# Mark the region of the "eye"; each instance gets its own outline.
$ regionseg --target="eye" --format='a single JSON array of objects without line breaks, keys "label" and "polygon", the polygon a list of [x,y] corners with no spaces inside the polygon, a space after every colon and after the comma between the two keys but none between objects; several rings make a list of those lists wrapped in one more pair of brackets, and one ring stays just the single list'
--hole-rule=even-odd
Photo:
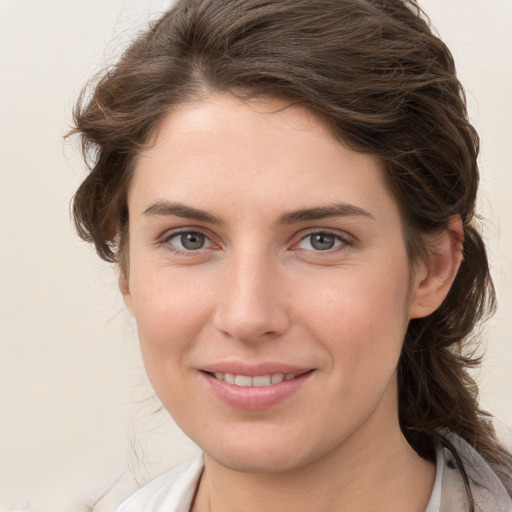
[{"label": "eye", "polygon": [[316,232],[309,234],[300,240],[297,246],[298,249],[319,251],[328,251],[349,243],[338,235],[328,232]]},{"label": "eye", "polygon": [[179,251],[189,252],[196,251],[210,247],[214,244],[202,233],[197,231],[183,231],[171,234],[165,241]]}]

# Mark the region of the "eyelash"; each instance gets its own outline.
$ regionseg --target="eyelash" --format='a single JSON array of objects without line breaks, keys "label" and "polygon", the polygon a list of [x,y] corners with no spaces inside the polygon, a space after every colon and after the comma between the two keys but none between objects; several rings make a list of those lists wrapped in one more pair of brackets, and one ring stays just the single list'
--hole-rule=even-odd
[{"label": "eyelash", "polygon": [[[214,243],[208,235],[197,229],[180,229],[176,231],[168,232],[157,241],[158,245],[163,246],[177,256],[182,256],[189,257],[200,254],[205,250],[215,247]],[[292,245],[291,250],[319,254],[332,254],[350,247],[354,245],[354,238],[346,234],[341,235],[337,232],[326,230],[313,230],[308,232]],[[189,235],[198,235],[205,238],[205,242],[211,247],[201,247],[196,250],[190,249],[182,249],[169,242],[174,238],[188,234]],[[308,239],[312,239],[315,236],[323,236],[333,238],[335,246],[331,248],[323,249],[307,249],[299,247],[299,244]]]},{"label": "eyelash", "polygon": [[[354,239],[347,235],[341,235],[336,232],[325,230],[317,230],[309,232],[298,241],[293,247],[295,251],[307,251],[317,254],[332,254],[350,247],[354,244]],[[322,236],[333,239],[334,247],[323,249],[305,249],[298,247],[300,243],[310,238],[310,243],[312,246],[312,240],[314,236]]]},{"label": "eyelash", "polygon": [[191,257],[190,256],[199,254],[202,250],[206,249],[203,247],[199,248],[196,250],[192,250],[182,249],[169,242],[174,238],[185,235],[199,235],[205,239],[205,242],[214,245],[209,236],[199,230],[195,229],[182,229],[175,231],[166,233],[164,236],[157,241],[158,245],[164,246],[165,244],[167,250],[171,251],[174,255]]}]

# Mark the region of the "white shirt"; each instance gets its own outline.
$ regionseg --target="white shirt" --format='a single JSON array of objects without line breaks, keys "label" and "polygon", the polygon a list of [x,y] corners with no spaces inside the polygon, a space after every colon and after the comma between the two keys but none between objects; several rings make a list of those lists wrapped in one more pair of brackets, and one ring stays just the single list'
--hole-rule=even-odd
[{"label": "white shirt", "polygon": [[[203,456],[199,456],[163,474],[141,488],[121,505],[116,512],[190,512],[195,492],[204,467]],[[497,476],[479,454],[458,436],[448,433],[445,437],[452,443],[464,464],[465,469],[471,482],[471,488],[478,512],[512,512],[512,499]],[[458,470],[452,453],[438,443],[436,447],[436,475],[433,490],[425,512],[468,512],[467,495],[461,475]]]}]

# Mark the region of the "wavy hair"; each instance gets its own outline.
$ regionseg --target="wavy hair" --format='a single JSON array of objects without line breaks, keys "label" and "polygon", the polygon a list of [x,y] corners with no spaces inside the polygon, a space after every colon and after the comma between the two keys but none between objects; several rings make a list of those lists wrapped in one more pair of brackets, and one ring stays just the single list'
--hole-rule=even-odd
[{"label": "wavy hair", "polygon": [[181,0],[130,45],[117,63],[85,89],[75,107],[73,133],[80,133],[83,151],[91,171],[74,196],[72,209],[80,237],[95,244],[99,256],[126,269],[127,191],[137,154],[145,147],[163,116],[175,105],[192,100],[213,91],[231,94],[240,98],[279,97],[310,109],[332,132],[339,141],[357,151],[372,154],[383,163],[391,189],[401,210],[405,241],[411,263],[426,256],[425,236],[444,230],[453,214],[462,217],[464,231],[463,262],[447,297],[438,310],[427,317],[410,320],[398,368],[400,425],[410,444],[423,456],[431,455],[431,436],[447,429],[461,436],[485,458],[510,490],[510,456],[497,442],[488,414],[479,408],[476,384],[468,371],[479,363],[475,326],[494,310],[495,298],[484,243],[475,226],[475,202],[479,179],[477,160],[480,140],[468,120],[464,91],[456,75],[453,57],[444,43],[434,34],[425,15],[414,0]]}]

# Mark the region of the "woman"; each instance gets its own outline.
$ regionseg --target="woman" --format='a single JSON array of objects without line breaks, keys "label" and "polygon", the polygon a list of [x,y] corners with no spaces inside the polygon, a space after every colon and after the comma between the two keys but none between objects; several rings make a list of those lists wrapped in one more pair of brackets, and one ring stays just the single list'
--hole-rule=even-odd
[{"label": "woman", "polygon": [[81,237],[94,243],[100,256],[119,265],[121,293],[137,324],[146,371],[162,403],[185,432],[203,449],[203,456],[153,481],[121,505],[120,511],[342,510],[445,511],[512,510],[511,457],[497,442],[487,414],[478,407],[476,385],[466,370],[477,364],[466,348],[475,325],[493,308],[494,296],[483,243],[473,223],[478,177],[478,137],[468,121],[462,87],[456,77],[451,53],[430,29],[416,3],[406,0],[182,0],[130,46],[114,68],[99,80],[90,99],[82,98],[75,111],[76,133],[81,134],[85,155],[92,159],[91,172],[74,197],[74,216]]}]

